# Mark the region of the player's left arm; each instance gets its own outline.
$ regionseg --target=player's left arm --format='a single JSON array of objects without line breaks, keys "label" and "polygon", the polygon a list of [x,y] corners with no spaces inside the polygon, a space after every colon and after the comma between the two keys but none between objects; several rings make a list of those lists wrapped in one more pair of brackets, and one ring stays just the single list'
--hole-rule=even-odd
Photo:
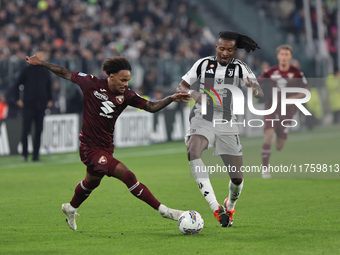
[{"label": "player's left arm", "polygon": [[[300,80],[299,83],[300,87],[303,88],[308,89],[308,83],[306,77],[305,77],[303,72],[300,71],[299,76],[300,76],[299,79]],[[304,93],[297,93],[291,96],[287,97],[287,99],[298,99],[306,97],[306,94]]]},{"label": "player's left arm", "polygon": [[164,108],[172,102],[174,101],[177,102],[188,102],[190,98],[190,94],[186,93],[176,93],[172,95],[160,100],[154,101],[147,101],[143,108],[145,110],[153,113],[158,111]]},{"label": "player's left arm", "polygon": [[263,90],[262,89],[256,81],[255,83],[256,79],[255,78],[255,82],[254,80],[249,78],[249,76],[247,76],[247,81],[245,83],[246,87],[248,87],[252,88],[252,92],[254,97],[258,99],[263,98],[264,96]]},{"label": "player's left arm", "polygon": [[246,63],[243,63],[240,67],[242,71],[243,74],[241,79],[240,80],[240,85],[243,86],[245,85],[246,87],[251,88],[252,88],[252,93],[255,98],[259,99],[264,97],[264,95],[263,91],[258,82],[254,73],[253,72]]}]

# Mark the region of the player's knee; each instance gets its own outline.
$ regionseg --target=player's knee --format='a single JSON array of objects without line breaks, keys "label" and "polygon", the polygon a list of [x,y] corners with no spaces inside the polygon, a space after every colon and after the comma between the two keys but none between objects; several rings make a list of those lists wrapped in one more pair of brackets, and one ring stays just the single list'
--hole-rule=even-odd
[{"label": "player's knee", "polygon": [[128,187],[129,189],[132,186],[136,183],[137,183],[137,179],[135,175],[132,171],[128,170],[123,176],[122,180]]},{"label": "player's knee", "polygon": [[242,183],[243,179],[244,178],[231,178],[231,182],[236,185],[240,185]]},{"label": "player's knee", "polygon": [[189,161],[201,158],[201,156],[202,152],[197,148],[196,148],[193,146],[189,146],[188,151],[188,157]]}]

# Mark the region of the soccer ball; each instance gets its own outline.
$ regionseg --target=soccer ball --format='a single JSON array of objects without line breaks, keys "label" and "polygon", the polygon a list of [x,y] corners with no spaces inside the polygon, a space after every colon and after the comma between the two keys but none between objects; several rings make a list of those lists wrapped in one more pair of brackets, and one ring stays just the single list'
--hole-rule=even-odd
[{"label": "soccer ball", "polygon": [[198,212],[191,210],[189,211],[185,211],[180,217],[178,221],[178,226],[180,231],[184,234],[198,234],[202,230],[204,225],[204,221],[201,215]]}]

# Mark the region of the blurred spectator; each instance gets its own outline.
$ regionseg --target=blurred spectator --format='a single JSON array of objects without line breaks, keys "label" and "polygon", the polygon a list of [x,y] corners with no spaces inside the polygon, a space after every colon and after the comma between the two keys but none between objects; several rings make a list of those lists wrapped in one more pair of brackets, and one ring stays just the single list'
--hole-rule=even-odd
[{"label": "blurred spectator", "polygon": [[[23,161],[26,162],[28,155],[28,136],[30,133],[32,124],[33,122],[35,128],[33,146],[33,161],[39,161],[39,154],[41,139],[41,135],[43,128],[43,122],[46,108],[50,108],[52,105],[52,95],[51,91],[52,87],[50,74],[48,70],[40,66],[26,66],[21,72],[18,78],[10,89],[8,94],[9,98],[19,106],[22,110],[23,121],[22,126],[22,143],[23,149],[22,153]],[[35,53],[40,59],[45,60],[45,53],[39,50]],[[23,90],[23,94],[19,92]]]},{"label": "blurred spectator", "polygon": [[326,86],[328,94],[329,102],[331,110],[333,114],[333,123],[335,124],[339,124],[340,122],[340,74],[338,69],[336,69],[333,74],[327,76],[326,79]]},{"label": "blurred spectator", "polygon": [[8,110],[8,104],[7,104],[5,96],[2,94],[0,94],[0,120],[6,119],[7,118]]},{"label": "blurred spectator", "polygon": [[335,69],[338,69],[338,52],[337,47],[338,37],[337,39],[338,33],[337,28],[336,26],[332,26],[330,29],[330,33],[328,37],[326,39],[328,50],[333,60],[334,65]]}]

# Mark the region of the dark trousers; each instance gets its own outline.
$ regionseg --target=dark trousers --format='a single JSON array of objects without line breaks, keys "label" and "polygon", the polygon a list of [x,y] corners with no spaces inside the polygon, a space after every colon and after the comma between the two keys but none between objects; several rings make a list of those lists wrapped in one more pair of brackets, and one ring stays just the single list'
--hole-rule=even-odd
[{"label": "dark trousers", "polygon": [[32,122],[34,122],[34,129],[33,150],[33,160],[35,160],[39,159],[39,154],[41,139],[41,134],[43,130],[43,121],[45,113],[45,111],[43,110],[39,110],[27,108],[23,108],[23,120],[22,139],[22,143],[23,147],[22,156],[27,157],[28,155],[28,134],[29,134],[31,130]]}]

